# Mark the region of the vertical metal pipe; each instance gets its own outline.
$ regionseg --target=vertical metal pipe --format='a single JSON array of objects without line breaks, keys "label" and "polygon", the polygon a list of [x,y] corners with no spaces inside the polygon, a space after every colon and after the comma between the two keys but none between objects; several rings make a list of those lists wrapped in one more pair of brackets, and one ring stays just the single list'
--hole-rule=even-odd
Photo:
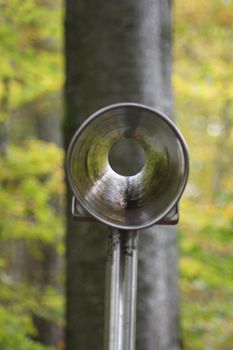
[{"label": "vertical metal pipe", "polygon": [[137,279],[138,251],[138,231],[122,231],[115,229],[111,229],[108,244],[107,264],[106,287],[105,318],[105,323],[104,350],[135,350],[136,313]]}]

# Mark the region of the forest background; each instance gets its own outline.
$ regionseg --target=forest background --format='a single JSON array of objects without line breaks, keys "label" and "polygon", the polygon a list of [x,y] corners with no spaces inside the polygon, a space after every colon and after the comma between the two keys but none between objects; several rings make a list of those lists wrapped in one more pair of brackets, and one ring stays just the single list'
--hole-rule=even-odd
[{"label": "forest background", "polygon": [[[64,249],[65,215],[62,135],[61,128],[64,113],[63,108],[64,61],[63,50],[63,7],[61,1],[43,0],[0,0],[0,194],[0,349],[19,350],[64,349]],[[173,6],[173,82],[176,123],[184,135],[189,146],[191,162],[191,172],[189,182],[181,203],[181,218],[179,228],[179,251],[181,318],[182,336],[185,350],[231,350],[233,342],[233,202],[232,182],[233,116],[233,67],[232,63],[233,41],[233,2],[229,0],[194,0],[190,3],[182,0],[175,0]]]}]

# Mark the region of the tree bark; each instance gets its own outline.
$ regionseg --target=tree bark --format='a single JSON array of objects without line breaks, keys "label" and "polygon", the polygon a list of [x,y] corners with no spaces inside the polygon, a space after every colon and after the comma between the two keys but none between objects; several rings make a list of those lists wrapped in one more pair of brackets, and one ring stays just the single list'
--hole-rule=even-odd
[{"label": "tree bark", "polygon": [[[98,109],[106,105],[123,101],[143,103],[160,110],[172,117],[171,66],[171,9],[169,0],[151,0],[137,1],[129,0],[109,1],[99,0],[95,5],[89,0],[66,0],[65,36],[66,42],[66,81],[65,88],[66,114],[64,122],[64,139],[67,147],[75,131],[88,116]],[[70,216],[70,204],[71,194],[68,189],[67,228],[67,330],[66,334],[67,350],[99,350],[103,348],[103,333],[105,261],[105,245],[107,228],[100,224],[75,223]],[[176,230],[173,228],[155,226],[139,233],[140,245],[137,332],[137,350],[179,350],[179,316],[178,311]]]}]

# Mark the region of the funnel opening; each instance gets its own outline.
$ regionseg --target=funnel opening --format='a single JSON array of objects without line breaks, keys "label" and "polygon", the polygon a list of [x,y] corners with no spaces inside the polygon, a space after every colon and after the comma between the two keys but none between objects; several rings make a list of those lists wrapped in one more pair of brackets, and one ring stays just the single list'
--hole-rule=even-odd
[{"label": "funnel opening", "polygon": [[114,142],[109,151],[108,156],[108,160],[109,164],[113,171],[120,175],[125,176],[133,176],[139,173],[142,169],[144,167],[146,158],[144,149],[138,140],[128,137],[123,136],[119,138],[116,142]]}]

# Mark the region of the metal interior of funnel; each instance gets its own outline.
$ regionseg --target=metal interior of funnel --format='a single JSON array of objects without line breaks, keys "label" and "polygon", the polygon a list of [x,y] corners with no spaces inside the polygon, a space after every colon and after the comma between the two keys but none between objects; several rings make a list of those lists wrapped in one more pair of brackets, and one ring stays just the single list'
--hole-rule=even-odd
[{"label": "metal interior of funnel", "polygon": [[120,103],[100,110],[87,119],[73,137],[67,155],[67,167],[68,177],[75,196],[82,206],[92,215],[99,220],[111,226],[123,229],[138,229],[147,227],[157,222],[167,214],[174,206],[180,197],[186,185],[188,174],[188,153],[183,137],[171,121],[161,113],[142,105],[130,103]]}]

